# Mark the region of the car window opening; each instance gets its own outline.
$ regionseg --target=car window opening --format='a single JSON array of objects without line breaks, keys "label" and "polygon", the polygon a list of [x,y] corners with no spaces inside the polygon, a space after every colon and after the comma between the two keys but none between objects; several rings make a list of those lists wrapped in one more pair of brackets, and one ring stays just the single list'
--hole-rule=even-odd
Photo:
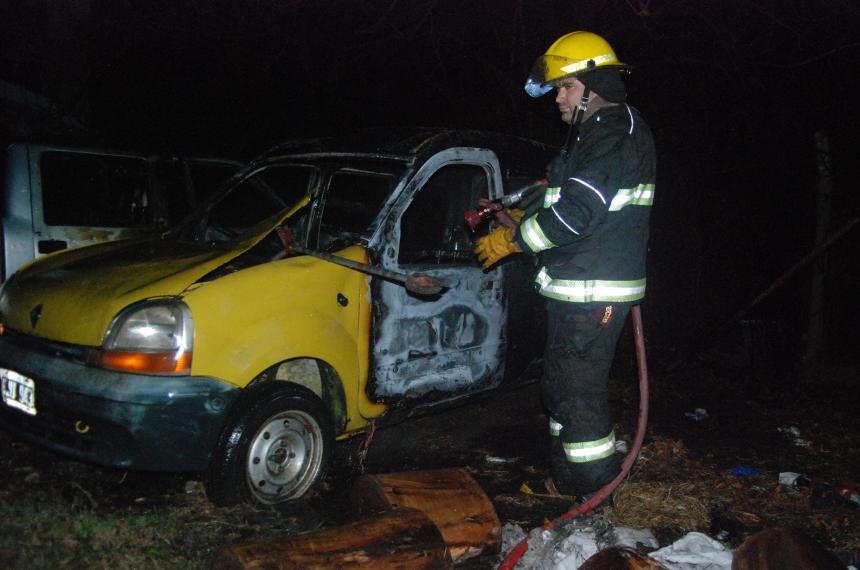
[{"label": "car window opening", "polygon": [[479,197],[489,197],[489,180],[487,171],[481,166],[457,164],[445,166],[435,172],[419,191],[401,219],[401,239],[398,261],[402,264],[475,264],[473,240],[487,233],[487,223],[471,234],[462,214],[477,204]]}]

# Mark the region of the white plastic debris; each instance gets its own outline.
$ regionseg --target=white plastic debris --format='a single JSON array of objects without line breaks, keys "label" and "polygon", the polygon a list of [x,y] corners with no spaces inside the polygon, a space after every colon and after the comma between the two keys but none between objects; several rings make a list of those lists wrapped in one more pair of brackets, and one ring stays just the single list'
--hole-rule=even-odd
[{"label": "white plastic debris", "polygon": [[808,478],[802,474],[794,472],[780,472],[778,478],[779,484],[797,489],[802,487],[809,486],[810,482]]},{"label": "white plastic debris", "polygon": [[[657,548],[658,542],[650,530],[642,530],[625,527],[613,527],[606,519],[598,514],[578,520],[571,521],[561,526],[547,530],[535,529],[530,532],[527,552],[521,557],[516,566],[517,570],[576,570],[598,551],[610,546],[622,546],[637,550]],[[502,552],[507,553],[525,536],[525,532],[517,525],[505,524],[502,530]]]},{"label": "white plastic debris", "polygon": [[685,417],[689,418],[695,421],[700,421],[704,420],[708,418],[708,412],[703,408],[697,408],[692,412],[686,412]]},{"label": "white plastic debris", "polygon": [[517,457],[511,458],[488,455],[485,455],[484,459],[485,463],[492,464],[503,464],[512,463],[517,461],[520,459]]},{"label": "white plastic debris", "polygon": [[643,547],[647,550],[655,549],[660,546],[656,538],[650,530],[646,529],[643,530],[626,527],[614,527],[615,546],[624,546],[639,551]]},{"label": "white plastic debris", "polygon": [[512,523],[507,523],[502,526],[501,548],[501,552],[506,553],[510,551],[526,537],[526,532],[519,525]]},{"label": "white plastic debris", "polygon": [[[571,520],[550,529],[543,530],[539,528],[533,529],[529,534],[528,548],[516,564],[517,570],[575,570],[598,551],[614,542],[612,524],[600,515],[590,515]],[[505,525],[503,529],[502,544],[503,558],[516,544],[516,538],[524,536],[523,530],[516,528],[508,528],[516,525]]]},{"label": "white plastic debris", "polygon": [[621,440],[615,440],[615,452],[627,455],[629,449],[627,441]]},{"label": "white plastic debris", "polygon": [[722,544],[704,534],[696,532],[691,532],[674,543],[649,554],[650,557],[665,565],[670,570],[731,570],[733,551],[727,548]]},{"label": "white plastic debris", "polygon": [[577,529],[560,543],[554,553],[553,559],[554,565],[549,567],[555,570],[575,570],[581,566],[589,558],[598,552],[596,532],[593,529],[587,528]]},{"label": "white plastic debris", "polygon": [[800,473],[792,472],[780,472],[778,476],[778,480],[781,485],[794,486],[794,483],[802,476]]},{"label": "white plastic debris", "polygon": [[[545,530],[533,529],[529,535],[528,549],[516,564],[516,570],[576,570],[598,551],[614,546],[626,547],[639,551],[657,548],[658,542],[651,531],[621,527],[614,528],[604,517],[597,515],[580,521],[571,521],[563,526]],[[719,542],[701,533],[691,532],[672,544],[647,555],[663,564],[668,570],[730,570],[733,553]],[[502,530],[502,548],[503,558],[526,534],[518,525],[506,524]]]},{"label": "white plastic debris", "polygon": [[810,447],[811,441],[800,437],[800,429],[795,426],[790,426],[788,427],[781,427],[777,428],[779,432],[787,436],[792,439],[794,445],[800,447]]}]

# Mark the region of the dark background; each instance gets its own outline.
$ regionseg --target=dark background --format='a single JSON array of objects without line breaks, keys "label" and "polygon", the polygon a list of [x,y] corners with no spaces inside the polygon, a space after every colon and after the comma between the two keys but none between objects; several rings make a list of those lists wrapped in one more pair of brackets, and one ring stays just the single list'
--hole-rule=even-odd
[{"label": "dark background", "polygon": [[[740,321],[757,326],[791,364],[800,362],[808,319],[810,264],[741,316],[736,314],[814,247],[818,174],[814,133],[825,133],[830,144],[828,176],[833,180],[829,234],[859,215],[858,178],[860,55],[860,4],[855,0],[695,0],[544,0],[272,0],[244,1],[45,0],[0,3],[0,141],[69,142],[157,152],[248,158],[282,140],[377,126],[416,125],[491,129],[560,144],[565,131],[550,95],[534,101],[521,88],[533,61],[560,35],[581,28],[606,36],[622,60],[636,66],[629,82],[630,102],[640,109],[654,131],[659,153],[657,196],[653,210],[649,286],[645,310],[650,342],[671,361],[701,344],[716,342],[724,329],[742,343]],[[816,261],[826,270],[826,359],[856,362],[860,316],[859,230],[854,229]]]}]

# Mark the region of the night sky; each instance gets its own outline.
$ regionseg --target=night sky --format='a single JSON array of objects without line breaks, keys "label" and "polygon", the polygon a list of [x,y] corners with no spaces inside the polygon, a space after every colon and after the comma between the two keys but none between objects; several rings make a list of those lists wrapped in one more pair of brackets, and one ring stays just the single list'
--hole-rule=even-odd
[{"label": "night sky", "polygon": [[[604,0],[533,1],[491,0],[283,0],[235,1],[27,0],[0,5],[0,79],[53,100],[58,114],[80,118],[87,128],[75,131],[17,120],[17,110],[4,103],[3,144],[16,139],[75,142],[140,150],[247,158],[284,139],[348,131],[367,126],[416,125],[492,129],[560,144],[565,134],[551,95],[534,101],[521,88],[532,63],[559,35],[583,28],[609,39],[621,59],[635,67],[629,82],[630,102],[642,112],[654,131],[659,157],[657,195],[653,215],[648,299],[644,308],[656,342],[679,346],[743,307],[813,248],[818,170],[813,140],[816,131],[827,135],[833,188],[830,232],[860,215],[858,179],[860,56],[860,4],[855,0],[716,1]],[[827,259],[829,349],[835,354],[856,353],[855,333],[860,325],[859,228],[833,247]],[[791,342],[800,343],[805,325],[810,271],[800,271],[747,317],[778,321],[788,329]]]}]

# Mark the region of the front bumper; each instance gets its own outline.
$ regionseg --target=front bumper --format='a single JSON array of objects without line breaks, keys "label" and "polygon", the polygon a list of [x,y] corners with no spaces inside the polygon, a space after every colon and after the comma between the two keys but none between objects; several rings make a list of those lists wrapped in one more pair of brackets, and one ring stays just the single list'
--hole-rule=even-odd
[{"label": "front bumper", "polygon": [[160,471],[200,471],[206,469],[227,415],[240,390],[234,386],[210,377],[169,377],[129,374],[91,367],[54,346],[45,345],[28,336],[6,334],[0,337],[0,366],[35,380],[35,416],[7,406],[0,400],[0,427],[26,440],[86,461],[121,468]]}]

